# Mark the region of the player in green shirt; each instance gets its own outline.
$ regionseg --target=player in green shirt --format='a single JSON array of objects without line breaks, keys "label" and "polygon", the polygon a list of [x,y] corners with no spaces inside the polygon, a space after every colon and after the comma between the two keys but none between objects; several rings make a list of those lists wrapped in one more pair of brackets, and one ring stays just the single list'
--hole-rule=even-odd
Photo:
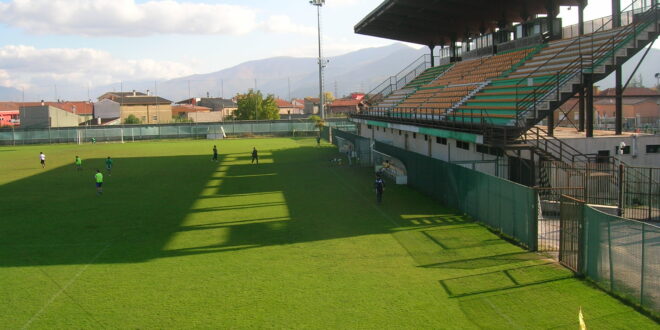
[{"label": "player in green shirt", "polygon": [[108,156],[105,162],[107,171],[109,176],[111,176],[112,167],[113,165],[113,161],[110,156]]},{"label": "player in green shirt", "polygon": [[74,159],[75,166],[78,171],[81,171],[82,169],[82,161],[80,157],[79,156],[75,156],[75,161]]},{"label": "player in green shirt", "polygon": [[97,169],[97,172],[94,177],[95,177],[96,184],[97,190],[97,195],[101,195],[103,192],[103,187],[102,189],[103,181],[103,175],[99,169]]}]

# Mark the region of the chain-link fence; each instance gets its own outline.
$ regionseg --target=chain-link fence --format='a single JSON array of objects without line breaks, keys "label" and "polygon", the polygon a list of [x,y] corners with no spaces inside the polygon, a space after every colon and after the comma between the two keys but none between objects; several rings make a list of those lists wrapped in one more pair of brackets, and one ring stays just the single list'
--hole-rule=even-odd
[{"label": "chain-link fence", "polygon": [[584,255],[584,267],[582,267],[584,274],[602,288],[639,304],[656,316],[660,316],[660,227],[651,224],[625,219],[603,213],[587,205],[584,209],[585,234]]},{"label": "chain-link fence", "polygon": [[[94,141],[100,142],[109,141],[132,141],[162,139],[196,139],[217,138],[221,136],[286,135],[292,136],[318,134],[318,129],[313,121],[297,120],[280,120],[276,121],[233,121],[217,123],[198,123],[147,125],[86,126],[63,128],[25,129],[0,129],[0,145],[44,144],[53,143],[80,143]],[[332,127],[341,127],[345,129],[355,129],[355,124],[345,120],[334,120],[325,122]]]}]

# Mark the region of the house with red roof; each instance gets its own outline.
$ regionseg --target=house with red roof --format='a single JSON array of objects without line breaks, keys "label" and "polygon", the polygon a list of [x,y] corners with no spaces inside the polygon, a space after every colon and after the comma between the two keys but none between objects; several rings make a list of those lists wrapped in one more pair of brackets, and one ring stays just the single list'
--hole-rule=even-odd
[{"label": "house with red roof", "polygon": [[296,106],[291,102],[282,99],[276,98],[275,101],[276,104],[279,109],[279,112],[280,116],[295,115],[299,115],[304,113],[303,110],[305,109]]},{"label": "house with red roof", "polygon": [[356,99],[350,98],[344,99],[337,99],[328,105],[328,114],[342,114],[353,113],[357,112],[359,103],[362,101]]}]

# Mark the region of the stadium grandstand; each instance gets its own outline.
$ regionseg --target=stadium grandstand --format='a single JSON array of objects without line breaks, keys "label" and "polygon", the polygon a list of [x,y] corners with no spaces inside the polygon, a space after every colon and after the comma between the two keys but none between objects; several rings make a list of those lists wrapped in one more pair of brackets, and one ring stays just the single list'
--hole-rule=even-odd
[{"label": "stadium grandstand", "polygon": [[[614,154],[615,146],[622,142],[642,150],[648,146],[658,144],[657,137],[622,133],[621,97],[623,88],[621,65],[640,52],[647,53],[658,34],[658,4],[656,0],[635,0],[623,9],[617,0],[612,0],[612,11],[619,14],[597,20],[600,24],[585,34],[583,14],[587,0],[487,1],[388,0],[383,2],[354,27],[356,33],[429,46],[424,66],[414,63],[370,92],[365,101],[367,105],[350,117],[360,125],[361,135],[448,161],[505,161],[509,170],[506,174],[492,167],[488,173],[507,177],[528,185],[538,185],[538,173],[533,172],[538,160],[575,161],[593,162]],[[589,139],[594,136],[594,84],[613,73],[617,76],[617,106],[615,131],[603,133],[610,139],[601,140]],[[580,106],[574,129],[559,128],[556,113],[567,100],[579,97]],[[564,27],[558,15],[562,6],[576,6],[581,17],[577,26]],[[456,142],[461,150],[452,155],[449,148],[432,145],[430,137]],[[659,160],[656,153],[647,157],[632,157],[627,160],[641,166],[657,164]],[[514,163],[526,163],[527,173],[512,174],[511,168]]]},{"label": "stadium grandstand", "polygon": [[[630,60],[633,65],[632,79],[660,32],[658,0],[632,0],[629,6],[621,9],[620,0],[611,0],[613,15],[588,22],[583,19],[585,6],[601,5],[608,1],[563,0],[386,0],[355,26],[355,33],[424,45],[430,53],[367,93],[363,106],[350,117],[358,126],[359,138],[370,144],[376,169],[397,182],[404,177],[408,184],[470,214],[474,218],[519,241],[531,237],[523,247],[552,254],[563,265],[597,282],[606,277],[611,284],[616,280],[612,270],[619,266],[602,265],[603,232],[621,238],[617,258],[655,269],[659,263],[638,256],[639,247],[629,246],[634,232],[644,232],[640,225],[654,227],[660,219],[660,137],[657,133],[623,132],[623,92],[631,79],[624,83],[622,65]],[[613,132],[594,130],[596,82],[615,74],[615,123]],[[578,7],[579,23],[575,26],[563,26],[558,14],[564,6]],[[522,218],[519,213],[498,218],[502,213],[519,207],[529,211],[531,228],[522,229],[510,223]],[[581,209],[585,204],[598,208],[600,220],[590,217]],[[610,223],[601,220],[607,215],[624,225],[610,231]],[[633,280],[623,280],[626,289],[643,287]],[[513,192],[525,188],[533,197],[526,199]],[[567,102],[578,107],[578,112],[561,108]],[[497,187],[501,182],[516,182],[508,188]],[[598,233],[585,240],[589,227]],[[640,53],[642,59],[634,63],[631,58]],[[616,293],[619,289],[609,286],[606,290]],[[598,273],[609,266],[610,274]],[[636,301],[645,306],[646,297]]]}]

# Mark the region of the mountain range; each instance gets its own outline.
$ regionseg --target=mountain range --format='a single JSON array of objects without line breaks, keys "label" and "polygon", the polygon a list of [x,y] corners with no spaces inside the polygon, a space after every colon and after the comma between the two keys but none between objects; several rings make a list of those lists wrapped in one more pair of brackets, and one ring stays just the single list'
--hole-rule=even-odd
[{"label": "mountain range", "polygon": [[[280,57],[273,57],[265,59],[246,62],[217,72],[187,76],[161,82],[147,81],[138,81],[124,82],[122,87],[123,91],[135,90],[144,92],[148,90],[175,102],[192,97],[223,97],[228,98],[254,87],[266,94],[273,94],[284,99],[318,96],[318,63],[316,58]],[[368,92],[389,77],[395,74],[427,52],[427,48],[415,49],[399,42],[388,46],[363,49],[339,56],[330,57],[325,70],[325,89],[340,97],[355,92]],[[638,71],[645,86],[652,87],[658,82],[654,75],[660,71],[660,61],[654,60],[660,57],[660,49],[651,49]],[[94,88],[88,92],[86,88],[71,88],[65,91],[67,99],[86,100],[88,95],[92,99],[109,91],[119,91],[117,84]],[[21,91],[12,88],[0,87],[0,100],[8,100],[17,101],[21,99]],[[624,83],[644,53],[640,52],[624,65]],[[595,84],[603,89],[614,87],[614,77],[612,75]]]},{"label": "mountain range", "polygon": [[[190,97],[221,96],[228,98],[254,87],[266,94],[273,94],[284,99],[318,96],[318,62],[317,58],[273,57],[267,59],[251,61],[213,73],[193,75],[160,82],[156,86],[153,81],[135,82],[124,82],[124,91],[137,90],[141,91],[157,89],[158,95],[176,102]],[[396,43],[388,46],[363,49],[339,56],[329,58],[324,73],[325,90],[340,96],[348,95],[352,92],[367,92],[424,54],[427,50],[423,48],[419,50],[400,43]],[[108,86],[93,90],[98,95],[113,89]]]}]

